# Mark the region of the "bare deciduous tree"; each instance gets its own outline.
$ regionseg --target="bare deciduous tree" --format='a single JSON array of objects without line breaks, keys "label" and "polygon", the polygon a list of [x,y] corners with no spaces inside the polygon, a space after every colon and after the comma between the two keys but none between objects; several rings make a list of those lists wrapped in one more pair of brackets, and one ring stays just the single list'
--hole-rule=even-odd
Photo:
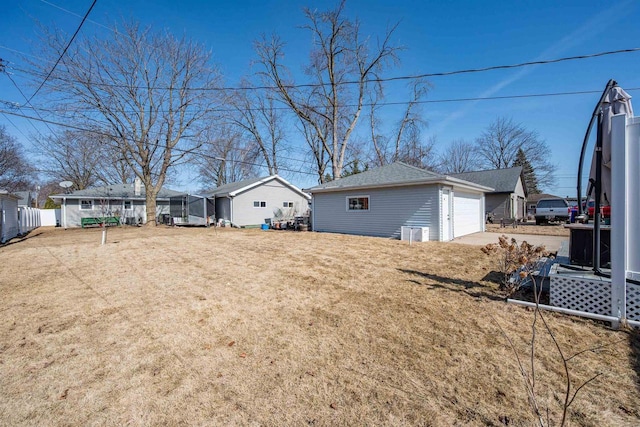
[{"label": "bare deciduous tree", "polygon": [[[156,33],[135,24],[124,24],[122,30],[117,30],[108,38],[81,38],[76,40],[49,80],[49,87],[57,105],[62,106],[65,113],[90,124],[109,136],[106,142],[116,148],[119,159],[123,159],[143,182],[146,194],[147,224],[154,225],[156,221],[156,198],[171,169],[185,161],[202,143],[201,132],[210,120],[208,115],[216,101],[212,89],[217,88],[218,76],[210,64],[210,54],[201,46],[186,38],[178,39],[167,33]],[[68,39],[58,33],[45,38],[49,47],[48,54],[58,56]]]},{"label": "bare deciduous tree", "polygon": [[478,156],[476,148],[473,144],[460,139],[459,139],[451,142],[451,143],[440,156],[440,164],[439,166],[440,172],[447,174],[454,174],[478,170],[480,167],[480,160]]},{"label": "bare deciduous tree", "polygon": [[282,110],[278,110],[274,97],[276,95],[270,91],[261,91],[251,90],[251,85],[245,80],[241,86],[249,90],[237,91],[231,95],[229,101],[236,113],[230,117],[231,122],[236,126],[255,144],[268,171],[269,175],[277,174],[279,162],[278,155],[281,149],[281,144],[285,136]]},{"label": "bare deciduous tree", "polygon": [[299,128],[301,131],[310,150],[310,151],[318,178],[319,183],[323,183],[326,181],[327,171],[330,162],[330,158],[324,148],[323,141],[328,138],[329,126],[329,122],[325,119],[318,122],[313,126],[306,121],[301,119],[299,122]]},{"label": "bare deciduous tree", "polygon": [[53,134],[40,138],[34,138],[34,143],[37,148],[40,159],[40,169],[48,177],[56,182],[68,180],[73,183],[72,190],[79,190],[87,188],[100,183],[107,185],[118,183],[133,182],[133,171],[117,152],[114,146],[105,141],[106,136],[97,131],[66,130],[57,134]]},{"label": "bare deciduous tree", "polygon": [[288,71],[282,63],[284,43],[276,36],[269,39],[264,38],[256,44],[259,64],[263,67],[262,74],[265,80],[277,88],[277,92],[282,101],[289,106],[299,119],[307,123],[328,155],[333,177],[340,177],[345,160],[345,154],[352,134],[360,117],[365,97],[372,85],[369,80],[377,78],[385,65],[395,60],[398,48],[391,45],[390,39],[395,27],[388,30],[377,46],[373,47],[367,40],[362,38],[359,23],[343,17],[344,0],[336,9],[324,12],[306,9],[305,14],[309,23],[303,27],[311,33],[314,46],[310,53],[310,62],[306,69],[306,73],[315,83],[302,87],[293,85]]},{"label": "bare deciduous tree", "polygon": [[402,161],[420,167],[432,166],[436,165],[432,158],[435,140],[431,139],[424,142],[421,141],[421,131],[426,124],[419,111],[419,102],[426,94],[429,85],[421,80],[417,80],[411,86],[412,96],[396,126],[395,135],[392,137],[381,133],[382,122],[379,118],[379,101],[383,96],[382,86],[370,96],[370,128],[373,152],[371,159],[373,165],[380,166],[397,161]]},{"label": "bare deciduous tree", "polygon": [[543,187],[552,184],[554,180],[553,172],[554,168],[550,161],[551,153],[545,141],[540,138],[537,132],[525,129],[521,124],[514,123],[512,119],[502,118],[496,118],[476,141],[478,153],[485,167],[499,169],[512,167],[520,149],[522,150],[533,168],[539,186]]},{"label": "bare deciduous tree", "polygon": [[260,153],[254,145],[246,143],[238,129],[227,125],[210,129],[207,133],[207,141],[201,149],[201,154],[198,158],[200,178],[202,183],[206,189],[256,176],[258,167],[257,163]]},{"label": "bare deciduous tree", "polygon": [[0,125],[0,188],[10,192],[15,191],[24,190],[31,187],[33,170],[26,159],[21,146],[16,139],[7,132],[5,126]]}]

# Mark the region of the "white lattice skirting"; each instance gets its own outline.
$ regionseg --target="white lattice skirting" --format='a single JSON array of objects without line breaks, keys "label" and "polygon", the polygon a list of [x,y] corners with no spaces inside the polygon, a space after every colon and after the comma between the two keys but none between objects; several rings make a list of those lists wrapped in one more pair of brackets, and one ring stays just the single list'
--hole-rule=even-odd
[{"label": "white lattice skirting", "polygon": [[[550,274],[550,304],[559,307],[607,316],[611,314],[611,282],[594,276],[587,277],[554,274]],[[627,284],[627,318],[630,320],[640,321],[640,286],[633,284]]]}]

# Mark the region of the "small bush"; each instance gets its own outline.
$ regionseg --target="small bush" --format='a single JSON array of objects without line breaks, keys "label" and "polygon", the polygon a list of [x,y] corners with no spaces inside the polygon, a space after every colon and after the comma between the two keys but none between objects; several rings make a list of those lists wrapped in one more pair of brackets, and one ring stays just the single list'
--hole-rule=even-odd
[{"label": "small bush", "polygon": [[497,265],[497,269],[502,275],[500,285],[500,289],[510,296],[517,292],[530,275],[534,268],[541,258],[549,255],[544,246],[534,246],[523,240],[519,245],[515,238],[509,239],[507,236],[503,235],[498,238],[498,243],[488,244],[481,249],[485,254],[496,258]]}]

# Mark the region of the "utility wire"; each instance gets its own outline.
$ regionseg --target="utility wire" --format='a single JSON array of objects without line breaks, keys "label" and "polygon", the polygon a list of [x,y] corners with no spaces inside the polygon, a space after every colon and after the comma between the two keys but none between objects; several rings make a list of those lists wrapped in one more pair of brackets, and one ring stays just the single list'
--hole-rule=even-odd
[{"label": "utility wire", "polygon": [[[584,91],[556,92],[547,93],[511,95],[484,97],[449,98],[443,99],[415,101],[396,101],[372,103],[362,103],[363,107],[375,106],[389,106],[406,105],[410,103],[417,104],[433,104],[478,101],[484,101],[510,99],[519,99],[564,96],[584,95],[601,93],[601,90],[586,90]],[[228,108],[214,108],[205,110],[205,112],[220,113],[237,111],[236,109]],[[624,89],[628,92],[640,90],[640,87],[633,87]],[[291,107],[273,107],[274,110],[289,110]],[[357,107],[357,104],[345,104],[344,107]],[[13,103],[7,100],[0,100],[0,103],[11,104]],[[52,113],[56,111],[40,108],[40,111],[44,111]],[[260,108],[248,108],[247,111],[253,111],[260,110]],[[126,110],[123,112],[136,113],[140,111]],[[319,108],[316,106],[310,106],[310,108]],[[144,110],[145,114],[149,110]]]},{"label": "utility wire", "polygon": [[89,15],[93,8],[97,2],[97,0],[93,0],[92,4],[86,13],[84,17],[71,38],[53,66],[45,78],[33,94],[27,101],[28,105],[30,102],[42,88],[52,74],[55,69],[66,53],[68,49],[81,29],[85,21]]},{"label": "utility wire", "polygon": [[[449,71],[400,76],[396,76],[384,78],[366,79],[364,83],[379,83],[408,80],[414,80],[423,79],[429,77],[443,77],[455,75],[487,72],[488,71],[519,68],[530,66],[551,64],[627,53],[634,53],[640,51],[640,47],[636,47],[574,56],[512,64],[507,64],[476,68],[472,68]],[[237,86],[215,87],[198,87],[184,88],[185,90],[194,91],[242,91],[275,90],[280,89],[276,86]],[[149,89],[141,86],[134,86],[116,83],[110,83],[87,81],[72,79],[58,78],[62,81],[84,84],[90,84],[99,87],[107,87],[131,89]],[[331,83],[304,83],[302,84],[282,84],[285,89],[307,88],[313,88],[324,87]],[[337,82],[336,85],[349,85],[358,84],[361,82],[353,79],[341,82]],[[153,89],[160,90],[170,90],[170,87],[159,86]],[[20,70],[29,73],[32,71],[25,70]],[[50,76],[50,72],[45,81]]]},{"label": "utility wire", "polygon": [[[4,110],[0,110],[0,114],[6,114],[27,119],[45,122],[46,123],[68,128],[95,134],[100,136],[113,137],[107,133],[92,129],[84,128],[79,126],[71,125],[26,115],[19,113]],[[213,155],[209,155],[205,153],[198,153],[200,156],[214,160],[239,163],[261,167],[266,166],[260,163],[244,161],[232,159],[226,159]],[[311,175],[316,175],[316,172],[308,172],[300,170],[296,170],[282,167],[278,167],[279,170],[296,173]],[[178,147],[173,147],[172,150],[184,153],[190,152],[193,150],[182,149]],[[155,144],[151,143],[148,145],[153,145],[159,147],[163,145],[158,143]],[[290,160],[294,160],[302,162],[302,160],[294,159]]]},{"label": "utility wire", "polygon": [[[11,76],[10,73],[5,71],[6,76],[7,76],[14,86],[16,88],[26,101],[26,105],[30,106],[40,119],[43,120],[43,118],[38,110],[32,105],[30,101]],[[34,128],[39,135],[44,139],[44,137],[38,128],[36,128],[30,120],[29,122]],[[52,134],[54,133],[53,129],[49,125],[49,124],[45,122],[46,126]],[[18,107],[22,110],[25,105]]]}]

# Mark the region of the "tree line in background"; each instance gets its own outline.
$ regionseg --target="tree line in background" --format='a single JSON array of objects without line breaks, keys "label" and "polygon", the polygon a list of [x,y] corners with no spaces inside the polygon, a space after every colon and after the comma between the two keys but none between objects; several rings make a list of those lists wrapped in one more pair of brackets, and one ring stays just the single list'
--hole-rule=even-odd
[{"label": "tree line in background", "polygon": [[[242,79],[238,88],[223,88],[222,77],[211,61],[211,52],[190,39],[126,23],[105,38],[91,37],[78,38],[51,73],[49,68],[64,49],[68,37],[60,31],[44,32],[44,57],[51,60],[32,63],[37,81],[50,74],[46,85],[48,110],[57,120],[72,126],[32,138],[40,156],[37,168],[51,183],[69,179],[76,189],[141,179],[146,188],[148,224],[155,224],[155,196],[181,164],[193,166],[209,188],[264,173],[301,172],[314,173],[319,183],[397,161],[443,173],[523,166],[527,188],[533,193],[552,182],[553,173],[548,146],[536,133],[507,118],[498,118],[473,142],[454,140],[438,154],[436,138],[424,136],[426,121],[420,107],[430,84],[418,79],[409,86],[411,96],[396,120],[381,112],[385,97],[384,75],[397,65],[402,48],[391,43],[396,25],[386,30],[376,43],[362,33],[359,22],[344,17],[344,1],[330,11],[304,10],[306,28],[312,40],[303,83],[297,81],[285,63],[285,42],[277,35],[261,37],[255,44],[254,73]],[[4,128],[0,128],[0,186],[12,190],[32,184],[36,175],[22,150]],[[292,157],[292,140],[306,142],[306,158]]]}]

